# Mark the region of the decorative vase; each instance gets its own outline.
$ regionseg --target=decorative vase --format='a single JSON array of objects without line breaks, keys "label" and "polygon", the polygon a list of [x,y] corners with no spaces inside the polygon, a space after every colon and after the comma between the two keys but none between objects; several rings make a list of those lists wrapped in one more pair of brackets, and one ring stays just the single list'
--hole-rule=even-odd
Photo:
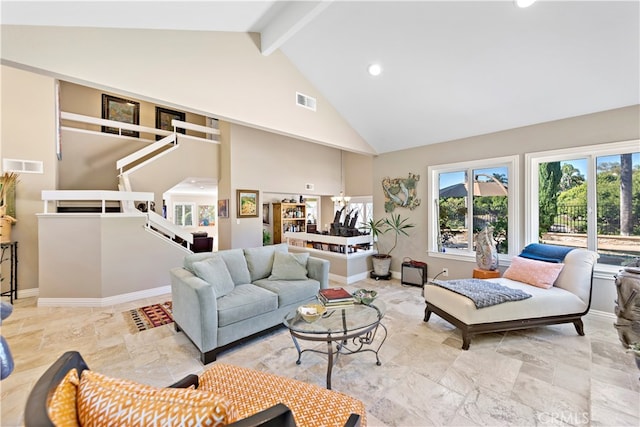
[{"label": "decorative vase", "polygon": [[494,238],[493,237],[493,227],[485,226],[485,228],[479,232],[478,231],[476,242],[476,260],[478,267],[483,270],[488,270],[492,271],[497,269],[498,265],[498,255]]}]

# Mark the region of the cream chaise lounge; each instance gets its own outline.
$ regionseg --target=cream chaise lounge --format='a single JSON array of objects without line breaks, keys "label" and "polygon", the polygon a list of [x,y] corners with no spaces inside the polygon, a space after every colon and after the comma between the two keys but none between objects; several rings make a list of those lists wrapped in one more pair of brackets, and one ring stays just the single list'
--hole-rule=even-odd
[{"label": "cream chaise lounge", "polygon": [[[591,301],[593,271],[598,255],[592,251],[539,244],[528,245],[519,256],[513,258],[512,264],[501,278],[485,279],[511,289],[523,291],[532,296],[525,299],[507,302],[476,309],[476,304],[467,297],[448,289],[427,282],[423,291],[426,304],[424,321],[428,323],[431,313],[435,313],[461,330],[463,343],[461,349],[468,350],[472,336],[477,334],[522,329],[543,325],[566,323],[573,323],[579,335],[584,335],[583,324],[581,319],[589,310]],[[540,283],[532,284],[527,282],[535,282],[537,274],[531,274],[531,268],[535,268],[548,277],[556,270],[557,279],[549,281],[548,288],[540,287]],[[547,253],[561,254],[556,257],[546,258]],[[521,271],[517,271],[517,265],[525,264]]]}]

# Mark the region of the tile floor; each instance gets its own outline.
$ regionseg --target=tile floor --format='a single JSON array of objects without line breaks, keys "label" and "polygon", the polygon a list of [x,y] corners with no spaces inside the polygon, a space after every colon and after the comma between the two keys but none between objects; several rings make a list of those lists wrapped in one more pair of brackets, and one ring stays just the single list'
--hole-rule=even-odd
[{"label": "tile floor", "polygon": [[[625,352],[617,337],[612,318],[591,314],[584,318],[586,336],[578,337],[572,324],[536,328],[530,330],[480,336],[472,340],[469,351],[461,351],[461,336],[451,325],[433,314],[429,323],[422,322],[424,306],[419,287],[401,286],[398,280],[384,281],[366,280],[347,287],[350,291],[361,287],[377,289],[388,307],[384,322],[390,333],[380,352],[382,366],[376,366],[374,354],[368,353],[340,357],[333,372],[333,388],[365,401],[369,426],[474,426],[586,425],[603,426],[640,425],[640,374],[631,355]],[[37,308],[35,297],[16,300],[14,313],[2,324],[2,335],[7,338],[16,362],[15,373],[0,383],[1,401],[0,426],[7,427],[21,425],[26,398],[35,381],[54,360],[66,350],[79,350],[90,367],[102,373],[160,386],[166,385],[190,373],[201,373],[204,369],[192,344],[170,325],[134,334],[128,333],[122,311],[170,299],[169,295],[103,308]],[[298,355],[285,328],[220,354],[217,361],[263,370],[325,386],[326,356],[314,353],[304,353],[301,366],[294,363]]]}]

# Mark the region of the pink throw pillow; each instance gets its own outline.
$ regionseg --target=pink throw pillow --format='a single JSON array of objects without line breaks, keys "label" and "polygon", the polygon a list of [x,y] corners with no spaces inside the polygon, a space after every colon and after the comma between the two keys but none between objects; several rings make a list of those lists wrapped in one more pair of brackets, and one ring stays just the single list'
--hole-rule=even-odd
[{"label": "pink throw pillow", "polygon": [[529,259],[518,256],[512,258],[511,264],[504,273],[503,277],[522,282],[538,287],[547,289],[553,286],[553,285],[565,264],[559,263],[553,263]]}]

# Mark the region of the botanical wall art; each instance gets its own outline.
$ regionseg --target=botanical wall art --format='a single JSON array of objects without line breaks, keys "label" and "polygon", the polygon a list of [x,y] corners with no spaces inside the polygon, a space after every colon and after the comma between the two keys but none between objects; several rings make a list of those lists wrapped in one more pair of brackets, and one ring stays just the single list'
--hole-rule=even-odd
[{"label": "botanical wall art", "polygon": [[408,208],[412,210],[420,205],[421,200],[416,197],[416,190],[417,182],[420,178],[418,174],[409,173],[407,178],[394,178],[392,179],[388,177],[383,178],[382,185],[385,198],[385,212],[393,212],[396,206]]}]

